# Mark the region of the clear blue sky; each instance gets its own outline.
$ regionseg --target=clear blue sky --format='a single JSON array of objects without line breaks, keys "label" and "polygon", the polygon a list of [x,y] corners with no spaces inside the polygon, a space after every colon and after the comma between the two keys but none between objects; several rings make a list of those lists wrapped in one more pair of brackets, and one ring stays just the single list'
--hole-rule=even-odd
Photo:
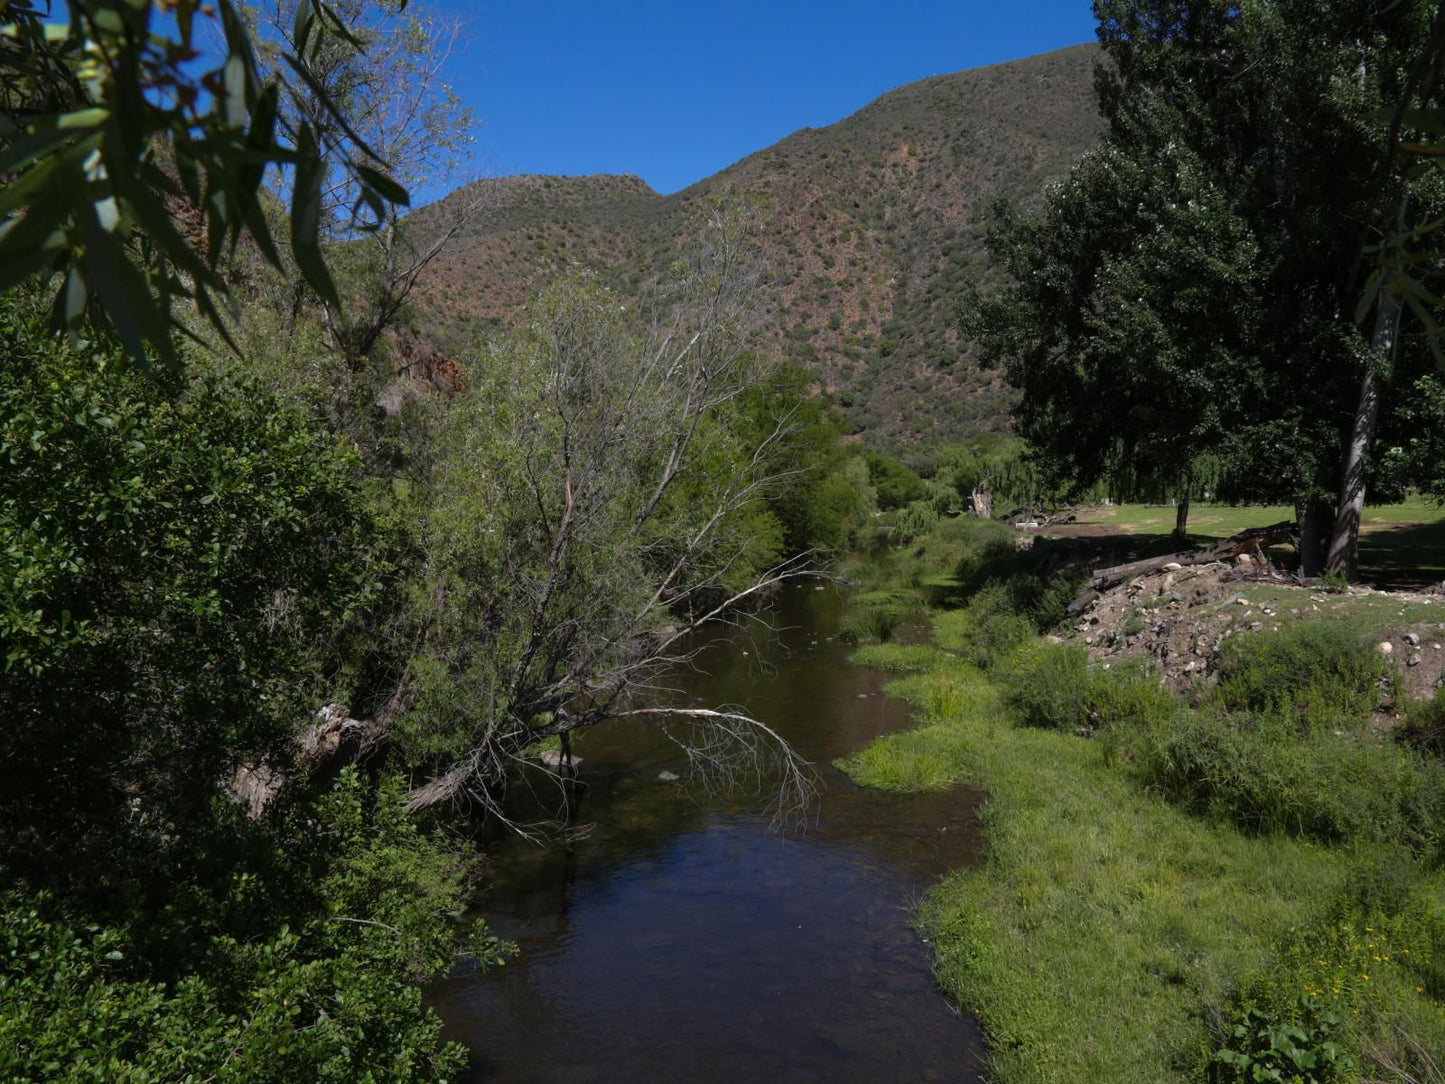
[{"label": "clear blue sky", "polygon": [[896,86],[935,74],[1004,61],[1094,39],[1089,0],[1014,0],[1009,4],[968,0],[832,0],[751,0],[706,4],[677,0],[626,0],[610,3],[509,0],[413,0],[465,20],[467,47],[451,64],[453,86],[480,118],[475,167],[486,175],[636,173],[663,194],[679,190],[802,127],[830,125]]}]

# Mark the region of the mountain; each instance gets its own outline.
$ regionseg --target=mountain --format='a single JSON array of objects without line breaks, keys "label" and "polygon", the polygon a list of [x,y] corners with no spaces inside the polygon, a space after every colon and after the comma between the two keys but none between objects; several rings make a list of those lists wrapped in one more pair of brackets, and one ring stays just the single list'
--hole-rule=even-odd
[{"label": "mountain", "polygon": [[957,335],[955,305],[965,284],[989,276],[979,212],[1001,195],[1028,203],[1097,141],[1102,130],[1091,89],[1098,47],[1082,45],[1026,59],[934,77],[900,87],[832,126],[803,129],[681,192],[663,197],[633,176],[512,177],[476,182],[445,200],[484,199],[486,208],[428,271],[418,291],[427,329],[445,348],[480,329],[507,325],[540,285],[572,266],[602,269],[624,293],[665,264],[699,206],[719,195],[752,201],[762,208],[764,286],[759,296],[761,348],[809,367],[844,409],[855,431],[878,443],[896,447],[1006,429],[1009,394],[996,375],[974,367]]}]

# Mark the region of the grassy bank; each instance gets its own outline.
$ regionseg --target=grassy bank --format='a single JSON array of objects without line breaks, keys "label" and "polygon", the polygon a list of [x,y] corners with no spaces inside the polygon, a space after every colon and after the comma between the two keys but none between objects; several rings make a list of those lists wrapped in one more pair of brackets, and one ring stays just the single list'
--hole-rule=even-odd
[{"label": "grassy bank", "polygon": [[[980,868],[956,871],[933,889],[920,912],[944,991],[980,1018],[990,1039],[992,1078],[1006,1082],[1301,1080],[1445,1081],[1445,881],[1440,872],[1445,795],[1439,763],[1369,729],[1363,714],[1381,675],[1367,644],[1336,635],[1301,634],[1287,673],[1245,650],[1216,698],[1189,707],[1173,699],[1148,675],[1091,669],[1081,651],[1033,638],[1050,605],[1047,592],[1013,561],[998,567],[1005,578],[975,589],[971,605],[934,615],[934,646],[875,644],[861,646],[855,662],[905,675],[888,687],[916,709],[917,728],[884,738],[840,764],[859,783],[897,791],[934,790],[965,782],[983,787],[988,858]],[[920,553],[901,558],[916,579]]]}]

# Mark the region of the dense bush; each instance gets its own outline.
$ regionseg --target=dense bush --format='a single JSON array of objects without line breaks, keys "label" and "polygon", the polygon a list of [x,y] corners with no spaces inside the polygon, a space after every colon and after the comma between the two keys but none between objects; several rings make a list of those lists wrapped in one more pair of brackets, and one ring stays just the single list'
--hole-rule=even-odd
[{"label": "dense bush", "polygon": [[1227,640],[1221,648],[1218,665],[1220,698],[1228,710],[1271,711],[1287,714],[1301,726],[1338,726],[1341,722],[1363,720],[1380,700],[1380,684],[1394,675],[1389,663],[1360,632],[1344,622],[1303,622],[1275,633],[1243,636]]},{"label": "dense bush", "polygon": [[343,663],[348,620],[374,596],[379,575],[355,455],[300,412],[243,380],[166,378],[134,371],[119,352],[72,348],[45,330],[42,318],[9,304],[0,315],[0,632],[6,675],[1,687],[0,864],[49,877],[87,876],[96,862],[113,878],[131,854],[141,877],[194,818],[206,823],[215,788],[243,761],[285,757],[297,720],[314,708]]},{"label": "dense bush", "polygon": [[[469,871],[438,838],[418,831],[404,810],[405,788],[393,781],[374,793],[348,769],[330,793],[287,818],[288,847],[269,856],[264,870],[238,868],[226,893],[210,898],[203,910],[181,905],[127,922],[97,923],[49,893],[0,897],[5,932],[0,943],[0,1076],[7,1080],[86,1079],[133,1081],[213,1078],[242,1082],[447,1079],[465,1064],[465,1050],[439,1042],[440,1021],[422,1006],[420,990],[408,980],[445,973],[455,964],[453,922],[460,908]],[[476,927],[469,948],[478,962],[495,962],[503,947]],[[159,935],[170,941],[169,953],[153,944]]]},{"label": "dense bush", "polygon": [[939,515],[932,502],[925,500],[914,500],[898,511],[894,523],[897,537],[900,542],[910,541],[928,532],[939,522]]},{"label": "dense bush", "polygon": [[1008,579],[1029,562],[1029,557],[1018,550],[1014,531],[1002,523],[968,517],[969,527],[968,545],[955,564],[954,571],[962,595],[966,597],[991,580]]},{"label": "dense bush", "polygon": [[1086,652],[1080,646],[1035,640],[1022,646],[994,671],[1003,701],[1023,724],[1063,730],[1095,731],[1123,727],[1154,733],[1170,726],[1181,706],[1157,678],[1141,668],[1105,669],[1090,666]]},{"label": "dense bush", "polygon": [[892,457],[876,451],[871,451],[866,454],[870,483],[876,492],[878,507],[884,510],[902,508],[911,502],[923,498],[926,493],[925,484],[916,472]]},{"label": "dense bush", "polygon": [[956,653],[981,669],[988,669],[1034,635],[1035,627],[1031,618],[1015,609],[1014,598],[1003,584],[992,584],[974,596],[966,608],[941,614],[935,624],[936,640],[939,646]]},{"label": "dense bush", "polygon": [[1326,842],[1406,842],[1416,853],[1432,858],[1440,855],[1445,832],[1445,767],[1424,763],[1417,754],[1364,733],[1317,730],[1302,735],[1287,716],[1214,712],[1182,713],[1173,727],[1148,731],[1141,728],[1116,735],[1121,758],[1132,762],[1144,784],[1158,788],[1166,797],[1202,814],[1220,817],[1252,832],[1284,832]]},{"label": "dense bush", "polygon": [[[357,691],[365,619],[380,613],[391,568],[354,451],[295,406],[246,380],[137,369],[115,350],[54,337],[36,312],[8,297],[0,315],[0,637],[6,672],[0,687],[0,921],[0,1077],[7,1079],[423,1080],[449,1076],[460,1059],[440,1046],[437,1021],[422,1005],[415,980],[450,968],[457,945],[454,917],[466,906],[470,862],[405,812],[404,785],[344,774],[329,794],[313,795],[291,758],[298,727],[327,699]],[[256,821],[226,795],[236,769],[264,763],[289,783]]]},{"label": "dense bush", "polygon": [[1087,654],[1081,647],[1035,640],[1018,649],[995,673],[1003,701],[1022,723],[1054,729],[1067,730],[1088,725],[1090,673]]}]

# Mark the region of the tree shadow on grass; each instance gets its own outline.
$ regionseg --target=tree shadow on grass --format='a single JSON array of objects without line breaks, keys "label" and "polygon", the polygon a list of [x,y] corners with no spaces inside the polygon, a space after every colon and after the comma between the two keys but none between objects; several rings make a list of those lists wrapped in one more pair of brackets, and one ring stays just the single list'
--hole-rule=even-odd
[{"label": "tree shadow on grass", "polygon": [[1380,588],[1400,589],[1429,587],[1445,580],[1445,520],[1431,522],[1367,524],[1360,537],[1359,558],[1362,580]]},{"label": "tree shadow on grass", "polygon": [[[1445,519],[1431,522],[1367,523],[1360,537],[1360,574],[1362,582],[1384,590],[1424,589],[1445,581]],[[1126,533],[1106,524],[1086,524],[1047,529],[1033,543],[1043,551],[1057,552],[1073,563],[1102,568],[1173,552],[1180,548],[1169,533]],[[1270,559],[1281,571],[1294,571],[1299,561],[1292,547],[1285,545],[1267,550]],[[1190,546],[1203,547],[1221,541],[1218,537],[1190,533]]]}]

